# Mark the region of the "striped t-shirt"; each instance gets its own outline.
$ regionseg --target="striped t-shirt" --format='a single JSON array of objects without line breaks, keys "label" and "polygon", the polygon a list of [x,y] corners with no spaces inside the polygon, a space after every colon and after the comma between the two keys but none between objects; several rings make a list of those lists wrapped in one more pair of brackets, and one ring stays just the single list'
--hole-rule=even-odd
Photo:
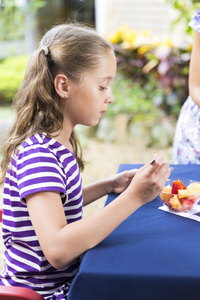
[{"label": "striped t-shirt", "polygon": [[62,145],[53,139],[48,137],[44,134],[35,134],[24,142],[18,149],[17,157],[12,156],[12,168],[8,168],[5,180],[3,202],[3,212],[2,231],[5,248],[4,260],[5,264],[4,270],[0,277],[0,285],[10,285],[28,287],[35,290],[41,294],[47,299],[66,299],[67,290],[73,278],[76,274],[78,270],[79,264],[78,260],[71,264],[61,270],[57,270],[47,261],[41,248],[31,222],[25,201],[25,197],[30,194],[42,191],[55,191],[60,193],[67,222],[70,223],[82,218],[82,209],[83,205],[82,196],[82,183],[79,168],[76,161],[75,154],[71,152]]}]

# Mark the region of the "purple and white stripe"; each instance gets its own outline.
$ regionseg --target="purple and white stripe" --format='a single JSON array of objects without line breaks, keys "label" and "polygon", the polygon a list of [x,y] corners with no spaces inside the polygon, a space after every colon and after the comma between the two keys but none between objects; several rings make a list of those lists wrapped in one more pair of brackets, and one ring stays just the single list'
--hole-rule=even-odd
[{"label": "purple and white stripe", "polygon": [[59,143],[53,139],[49,138],[44,134],[36,134],[24,142],[19,148],[17,156],[12,158],[12,168],[8,170],[5,181],[4,190],[2,231],[5,248],[5,252],[4,256],[5,266],[4,270],[0,278],[0,285],[17,285],[31,288],[42,294],[46,299],[50,299],[54,295],[56,299],[65,299],[71,281],[76,274],[79,266],[78,260],[61,270],[57,270],[50,265],[43,253],[31,222],[25,201],[27,195],[41,191],[56,191],[60,193],[67,222],[70,223],[82,218],[82,182],[79,169],[74,154]]}]

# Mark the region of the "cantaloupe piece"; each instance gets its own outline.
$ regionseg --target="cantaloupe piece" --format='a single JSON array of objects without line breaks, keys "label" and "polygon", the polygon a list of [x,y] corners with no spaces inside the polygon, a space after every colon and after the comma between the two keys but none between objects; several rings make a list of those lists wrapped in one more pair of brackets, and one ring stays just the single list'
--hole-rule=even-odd
[{"label": "cantaloupe piece", "polygon": [[188,197],[187,196],[191,193],[187,190],[189,189],[186,189],[182,190],[178,190],[178,195],[179,199],[182,198]]},{"label": "cantaloupe piece", "polygon": [[181,208],[182,205],[180,201],[179,200],[177,195],[175,195],[172,199],[171,197],[170,203],[173,209],[177,209]]},{"label": "cantaloupe piece", "polygon": [[161,194],[160,193],[160,198],[165,202],[169,202],[172,197],[171,193],[170,195],[171,191],[171,187],[169,186],[165,186]]},{"label": "cantaloupe piece", "polygon": [[191,194],[200,193],[200,184],[196,182],[195,182],[191,183],[191,184],[187,186],[187,189],[190,195]]}]

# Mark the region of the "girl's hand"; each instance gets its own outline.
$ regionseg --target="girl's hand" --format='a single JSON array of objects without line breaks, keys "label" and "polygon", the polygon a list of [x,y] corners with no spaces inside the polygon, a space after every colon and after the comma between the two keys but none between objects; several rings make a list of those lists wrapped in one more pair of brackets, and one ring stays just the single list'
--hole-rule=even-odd
[{"label": "girl's hand", "polygon": [[135,175],[138,170],[139,169],[132,169],[130,170],[129,170],[119,173],[115,175],[111,178],[111,189],[110,193],[120,193],[124,191],[129,185]]},{"label": "girl's hand", "polygon": [[130,194],[131,192],[132,199],[139,199],[142,205],[154,199],[163,189],[165,185],[165,183],[169,176],[170,175],[169,164],[165,162],[163,158],[157,155],[156,155],[155,159],[153,163],[148,163],[138,170],[127,190]]},{"label": "girl's hand", "polygon": [[83,198],[84,206],[108,194],[113,193],[120,193],[124,191],[129,185],[132,179],[135,175],[137,171],[137,169],[133,169],[131,170],[122,172],[113,176],[104,179],[100,181],[96,182],[93,183],[83,187]]}]

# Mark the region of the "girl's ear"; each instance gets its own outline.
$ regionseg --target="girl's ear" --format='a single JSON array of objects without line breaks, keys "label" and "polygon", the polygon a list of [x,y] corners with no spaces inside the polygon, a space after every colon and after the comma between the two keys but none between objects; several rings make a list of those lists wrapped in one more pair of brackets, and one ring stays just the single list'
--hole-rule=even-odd
[{"label": "girl's ear", "polygon": [[56,75],[56,76],[54,80],[54,86],[57,93],[61,98],[68,98],[69,96],[70,88],[69,79],[63,74],[60,74]]}]

